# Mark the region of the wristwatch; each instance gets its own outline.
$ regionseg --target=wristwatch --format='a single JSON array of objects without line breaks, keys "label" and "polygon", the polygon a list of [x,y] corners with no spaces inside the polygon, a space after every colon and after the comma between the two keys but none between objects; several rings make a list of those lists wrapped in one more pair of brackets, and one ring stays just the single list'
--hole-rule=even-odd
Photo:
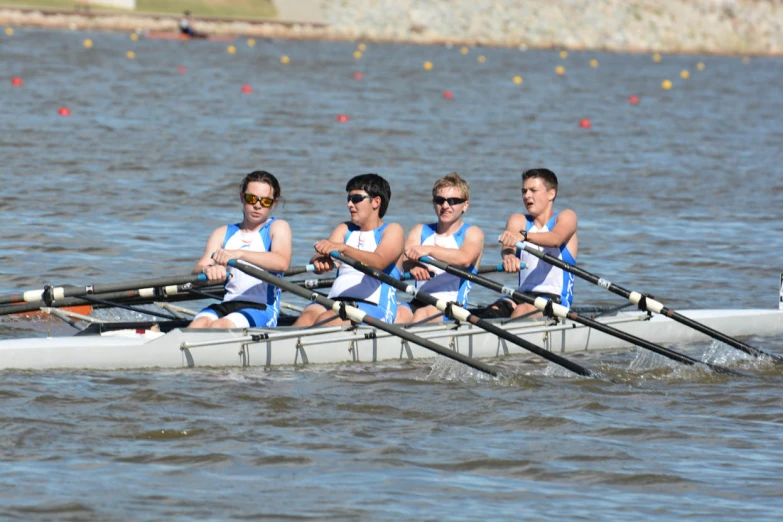
[{"label": "wristwatch", "polygon": [[525,242],[527,241],[527,231],[525,230],[520,230],[520,234],[522,235],[522,241]]}]

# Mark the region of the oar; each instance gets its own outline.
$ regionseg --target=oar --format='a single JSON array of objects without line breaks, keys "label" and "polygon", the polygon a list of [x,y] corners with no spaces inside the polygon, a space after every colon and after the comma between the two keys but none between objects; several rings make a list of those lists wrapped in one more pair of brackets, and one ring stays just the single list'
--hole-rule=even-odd
[{"label": "oar", "polygon": [[306,265],[291,267],[283,273],[286,277],[296,275],[307,272],[311,272],[315,270],[314,264],[308,264]]},{"label": "oar", "polygon": [[599,377],[599,375],[575,363],[537,346],[491,323],[472,314],[467,310],[453,303],[438,299],[431,295],[417,290],[414,286],[406,284],[382,271],[375,269],[337,252],[332,252],[331,255],[336,259],[360,271],[412,296],[426,304],[434,306],[439,310],[451,315],[458,320],[470,323],[497,336],[521,347],[569,370],[579,375],[589,377]]},{"label": "oar", "polygon": [[0,296],[0,304],[45,302],[49,307],[53,301],[69,297],[80,297],[86,295],[147,288],[160,288],[173,287],[177,285],[190,284],[207,281],[207,276],[203,274],[192,274],[183,276],[175,276],[164,278],[134,281],[113,284],[82,286],[71,285],[60,287],[47,286],[43,289],[27,291],[21,294],[16,294],[8,296]]},{"label": "oar", "polygon": [[[502,264],[498,264],[496,265],[480,265],[478,269],[478,273],[482,274],[489,273],[493,273],[505,271]],[[410,272],[404,272],[403,275],[402,280],[409,280],[414,279]],[[436,275],[430,271],[430,276],[433,277]]]},{"label": "oar", "polygon": [[595,320],[579,315],[578,313],[544,298],[534,298],[517,291],[513,288],[505,286],[498,282],[463,270],[427,256],[421,257],[421,262],[435,266],[449,273],[519,300],[533,305],[545,314],[568,319],[615,337],[673,360],[687,365],[704,364],[716,372],[734,375],[738,373],[729,369],[708,363],[704,363],[688,356],[635,336]]},{"label": "oar", "polygon": [[228,264],[254,277],[323,306],[357,323],[365,323],[370,326],[386,332],[423,347],[443,356],[455,360],[475,369],[493,376],[498,376],[498,371],[494,367],[439,345],[396,326],[385,323],[369,315],[357,308],[327,298],[315,292],[310,291],[283,279],[275,276],[251,264],[241,260],[231,260]]},{"label": "oar", "polygon": [[554,257],[539,250],[531,247],[523,242],[519,242],[515,246],[557,267],[629,300],[633,304],[638,305],[640,310],[654,312],[665,316],[748,354],[758,357],[769,357],[779,362],[783,362],[783,357],[756,348],[685,316],[667,307],[662,303],[636,291],[630,291],[609,281],[592,274],[583,269]]}]

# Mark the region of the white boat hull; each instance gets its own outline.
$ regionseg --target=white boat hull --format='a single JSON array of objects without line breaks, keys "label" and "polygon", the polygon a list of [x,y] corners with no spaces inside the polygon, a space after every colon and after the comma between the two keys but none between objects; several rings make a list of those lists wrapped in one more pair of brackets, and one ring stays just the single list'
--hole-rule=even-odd
[{"label": "white boat hull", "polygon": [[[0,341],[0,369],[111,369],[251,366],[269,366],[334,363],[353,361],[371,362],[431,358],[434,352],[365,326],[354,329],[335,327],[316,329],[279,328],[272,330],[196,330],[176,329],[168,333],[124,331],[88,336],[27,338]],[[608,335],[570,322],[554,326],[531,321],[507,324],[504,328],[545,349],[565,355],[576,352],[624,349],[633,345]],[[411,332],[471,357],[488,358],[529,352],[513,343],[506,342],[471,325],[437,325],[416,327]],[[755,335],[769,337],[783,334],[783,310],[693,310],[680,313],[730,336]],[[630,312],[600,320],[621,330],[655,343],[665,345],[704,342],[708,337],[661,315],[646,321],[644,313]],[[268,333],[269,339],[250,338]]]}]

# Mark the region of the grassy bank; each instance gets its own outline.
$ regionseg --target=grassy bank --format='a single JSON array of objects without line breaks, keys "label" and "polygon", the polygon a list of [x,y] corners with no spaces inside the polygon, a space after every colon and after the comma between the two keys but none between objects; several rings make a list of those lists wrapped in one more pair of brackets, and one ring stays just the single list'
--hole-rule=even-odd
[{"label": "grassy bank", "polygon": [[[274,6],[270,0],[137,0],[136,13],[164,13],[179,14],[188,9],[196,17],[256,18],[275,18],[277,14]],[[53,9],[62,10],[83,10],[84,3],[79,0],[0,0],[0,8],[5,7],[11,8],[16,7]],[[103,10],[107,8],[95,6],[94,10]]]}]

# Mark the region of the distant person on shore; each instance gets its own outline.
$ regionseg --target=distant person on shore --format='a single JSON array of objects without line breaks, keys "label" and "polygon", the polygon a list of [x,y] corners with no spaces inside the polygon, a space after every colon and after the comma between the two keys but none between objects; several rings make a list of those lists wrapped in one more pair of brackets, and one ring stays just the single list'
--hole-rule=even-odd
[{"label": "distant person on shore", "polygon": [[[384,223],[382,219],[386,212],[391,198],[391,190],[388,181],[376,174],[363,174],[350,179],[346,186],[348,210],[350,214],[350,221],[339,224],[327,239],[320,240],[313,245],[317,253],[311,260],[318,274],[335,268],[335,263],[329,253],[336,251],[397,278],[400,274],[397,263],[404,249],[404,231],[398,223]],[[340,266],[328,297],[357,307],[369,315],[387,323],[393,323],[396,315],[396,289],[349,266]],[[308,306],[296,321],[294,326],[309,326],[327,321],[323,324],[348,324],[333,312],[315,303]]]},{"label": "distant person on shore", "polygon": [[183,16],[178,23],[181,34],[186,35],[192,38],[205,38],[208,36],[206,34],[197,32],[193,29],[191,15],[190,11],[185,10]]},{"label": "distant person on shore", "polygon": [[280,289],[259,280],[233,267],[227,267],[228,261],[234,259],[246,261],[280,277],[289,267],[292,255],[292,233],[287,221],[270,217],[281,196],[279,181],[271,173],[264,171],[254,171],[245,176],[240,187],[240,201],[243,206],[243,219],[240,223],[221,226],[210,235],[203,255],[194,268],[192,273],[205,273],[212,284],[224,282],[226,292],[222,303],[212,305],[200,311],[188,327],[193,328],[273,327],[277,325],[280,308]]},{"label": "distant person on shore", "polygon": [[[422,256],[430,256],[440,261],[468,271],[475,274],[481,258],[484,242],[484,234],[478,227],[464,223],[462,219],[469,206],[470,192],[469,184],[455,172],[437,180],[432,189],[432,202],[438,222],[430,224],[417,224],[409,233],[405,246],[403,269],[409,272],[416,281],[417,289],[443,300],[456,303],[462,306],[466,306],[471,286],[470,282],[431,266],[417,263]],[[398,305],[396,322],[404,323],[422,321],[435,315],[431,322],[441,322],[443,318],[435,307],[414,299],[407,303]]]},{"label": "distant person on shore", "polygon": [[[502,245],[503,266],[506,272],[519,272],[518,291],[533,297],[543,297],[570,308],[573,300],[574,275],[555,267],[515,246],[517,242],[524,241],[530,246],[571,264],[575,264],[578,250],[577,227],[577,215],[570,208],[555,213],[553,206],[558,190],[558,179],[553,171],[542,168],[527,170],[522,175],[522,197],[526,213],[514,213],[508,218],[505,230],[499,238]],[[487,318],[500,317],[518,317],[533,312],[537,309],[531,304],[519,303],[508,297],[504,297],[488,308],[482,315]],[[526,269],[520,270],[521,263],[526,265]]]}]

